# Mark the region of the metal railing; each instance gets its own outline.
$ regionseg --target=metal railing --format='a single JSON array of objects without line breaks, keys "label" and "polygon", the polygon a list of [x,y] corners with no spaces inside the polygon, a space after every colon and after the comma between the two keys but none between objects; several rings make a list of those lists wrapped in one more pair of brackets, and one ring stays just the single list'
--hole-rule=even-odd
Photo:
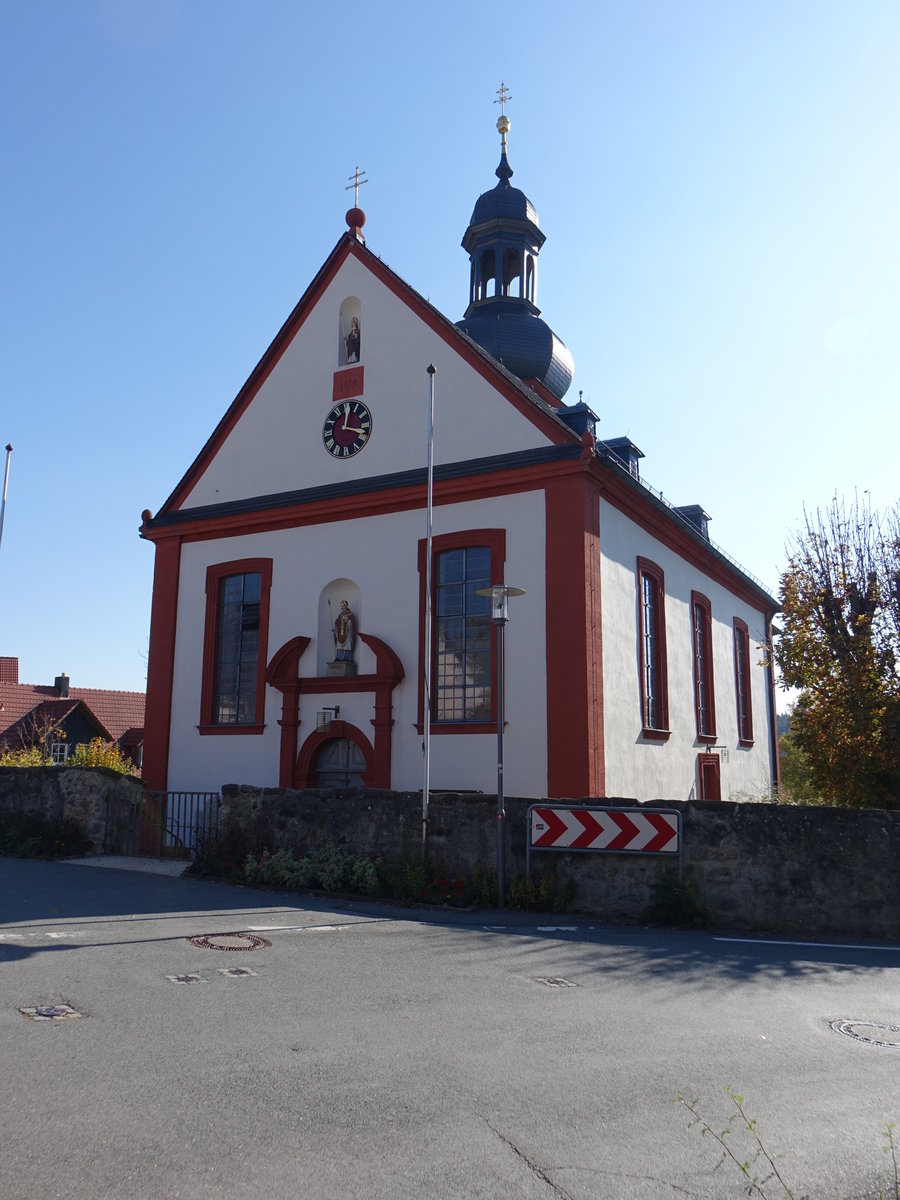
[{"label": "metal railing", "polygon": [[216,792],[148,791],[137,799],[127,793],[115,794],[107,797],[104,845],[107,853],[135,857],[157,857],[161,859],[191,859],[197,851],[217,837],[221,796]]}]

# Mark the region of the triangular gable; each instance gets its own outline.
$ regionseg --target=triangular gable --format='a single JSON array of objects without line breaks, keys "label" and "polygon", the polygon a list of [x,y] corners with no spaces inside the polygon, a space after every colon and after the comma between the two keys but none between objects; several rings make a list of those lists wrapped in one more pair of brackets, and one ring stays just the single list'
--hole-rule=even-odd
[{"label": "triangular gable", "polygon": [[552,406],[507,371],[353,236],[348,233],[343,235],[266,351],[199,454],[158,513],[157,520],[180,509],[211,465],[234,429],[274,370],[329,286],[349,259],[353,258],[374,276],[417,317],[533,425],[550,444],[567,445],[575,440],[571,431],[556,415]]}]

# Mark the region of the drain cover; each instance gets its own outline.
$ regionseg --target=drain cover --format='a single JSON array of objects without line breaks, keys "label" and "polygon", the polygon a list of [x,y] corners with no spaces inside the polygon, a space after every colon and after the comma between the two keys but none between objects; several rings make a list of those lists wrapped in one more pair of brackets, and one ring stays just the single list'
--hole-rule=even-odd
[{"label": "drain cover", "polygon": [[536,981],[550,987],[574,987],[578,985],[564,978],[558,977],[536,977]]},{"label": "drain cover", "polygon": [[167,980],[174,983],[179,984],[206,983],[207,981],[197,974],[181,974],[179,975],[170,975],[166,976]]},{"label": "drain cover", "polygon": [[190,944],[198,948],[231,951],[250,951],[272,946],[267,938],[252,934],[236,932],[226,932],[193,936],[187,939]]},{"label": "drain cover", "polygon": [[[830,1021],[830,1027],[835,1031],[863,1043],[883,1048],[900,1048],[900,1026],[882,1023],[845,1019]],[[887,1034],[894,1035],[894,1040],[888,1040],[882,1037],[870,1036],[872,1034]]]},{"label": "drain cover", "polygon": [[19,1008],[19,1011],[28,1018],[35,1021],[55,1021],[81,1018],[86,1015],[66,1004],[58,1005]]},{"label": "drain cover", "polygon": [[223,974],[228,977],[240,977],[251,976],[256,977],[258,973],[247,967],[230,967],[217,969],[217,973]]}]

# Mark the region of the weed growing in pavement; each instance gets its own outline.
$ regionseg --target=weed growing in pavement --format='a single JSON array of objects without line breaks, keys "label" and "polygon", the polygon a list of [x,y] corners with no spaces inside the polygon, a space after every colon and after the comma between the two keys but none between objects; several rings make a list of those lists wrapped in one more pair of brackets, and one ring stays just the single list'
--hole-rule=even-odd
[{"label": "weed growing in pavement", "polygon": [[[730,1164],[740,1173],[747,1188],[747,1194],[765,1200],[779,1196],[786,1200],[807,1200],[798,1196],[789,1185],[779,1165],[782,1156],[771,1152],[763,1141],[758,1129],[756,1119],[748,1116],[744,1106],[744,1097],[727,1086],[724,1090],[732,1105],[731,1119],[720,1129],[716,1129],[699,1110],[699,1099],[688,1100],[680,1090],[673,1098],[691,1114],[690,1128],[699,1128],[701,1136],[709,1136],[722,1151],[716,1168]],[[876,1192],[870,1194],[873,1200],[900,1200],[900,1166],[894,1132],[897,1125],[890,1121],[882,1132],[886,1140],[883,1150],[890,1155],[892,1176],[888,1184],[879,1186]]]}]

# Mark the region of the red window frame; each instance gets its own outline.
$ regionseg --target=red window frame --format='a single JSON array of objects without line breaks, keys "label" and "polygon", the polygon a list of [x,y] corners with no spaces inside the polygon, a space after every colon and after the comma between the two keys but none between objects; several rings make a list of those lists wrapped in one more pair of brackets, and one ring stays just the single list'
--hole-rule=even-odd
[{"label": "red window frame", "polygon": [[[657,740],[666,740],[670,735],[669,729],[664,571],[655,563],[640,556],[637,559],[638,594],[637,592],[641,711],[642,731],[644,737]],[[651,672],[655,683],[657,712],[654,720],[652,704]],[[646,601],[647,593],[653,598],[649,612]],[[654,665],[650,660],[653,651],[657,657]]]},{"label": "red window frame", "polygon": [[749,632],[747,624],[736,616],[733,621],[734,637],[735,687],[737,713],[738,745],[748,747],[753,745],[752,694],[749,643]]},{"label": "red window frame", "polygon": [[719,754],[705,752],[698,755],[699,789],[699,799],[709,801],[721,801],[721,770]]},{"label": "red window frame", "polygon": [[[209,566],[206,575],[206,606],[201,689],[201,709],[199,729],[200,734],[260,734],[264,731],[265,697],[265,670],[267,658],[268,630],[273,559],[269,558],[239,559]],[[256,573],[260,575],[260,608],[254,720],[250,723],[226,724],[214,722],[215,693],[217,666],[218,600],[221,584],[228,577]]]},{"label": "red window frame", "polygon": [[[490,552],[490,586],[503,583],[506,553],[506,530],[488,528],[459,531],[432,537],[432,614],[436,608],[436,562],[439,555],[451,550],[487,547]],[[491,715],[489,721],[437,721],[432,717],[431,734],[464,733],[497,733],[497,629],[492,622],[490,647],[491,661]],[[421,539],[418,544],[418,564],[420,588],[419,605],[419,660],[417,714],[417,729],[420,733],[424,728],[424,683],[422,667],[425,655],[426,566],[427,539]],[[429,673],[432,684],[432,712],[434,712],[434,691],[436,680],[436,644],[433,638],[431,667]]]},{"label": "red window frame", "polygon": [[711,601],[702,593],[691,591],[691,621],[693,660],[694,700],[697,740],[702,743],[715,743],[716,733]]}]

